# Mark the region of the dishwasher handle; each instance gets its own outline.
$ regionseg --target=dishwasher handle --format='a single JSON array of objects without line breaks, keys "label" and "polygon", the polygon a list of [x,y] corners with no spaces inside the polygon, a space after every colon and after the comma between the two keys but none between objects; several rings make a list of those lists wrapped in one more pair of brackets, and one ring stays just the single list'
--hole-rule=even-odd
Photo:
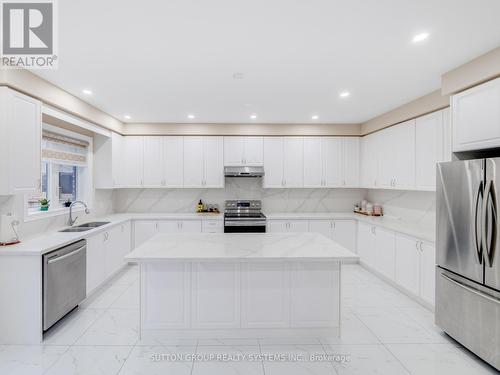
[{"label": "dishwasher handle", "polygon": [[84,244],[82,247],[78,248],[77,249],[66,254],[58,257],[53,257],[48,259],[47,262],[49,264],[55,263],[62,260],[75,255],[80,252],[87,247]]}]

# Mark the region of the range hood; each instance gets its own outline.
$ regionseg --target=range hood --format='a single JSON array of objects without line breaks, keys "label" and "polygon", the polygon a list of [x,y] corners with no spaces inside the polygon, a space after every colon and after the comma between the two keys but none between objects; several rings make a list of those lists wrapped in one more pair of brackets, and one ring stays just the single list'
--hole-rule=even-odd
[{"label": "range hood", "polygon": [[262,166],[226,166],[224,169],[224,173],[225,177],[264,177],[264,170]]}]

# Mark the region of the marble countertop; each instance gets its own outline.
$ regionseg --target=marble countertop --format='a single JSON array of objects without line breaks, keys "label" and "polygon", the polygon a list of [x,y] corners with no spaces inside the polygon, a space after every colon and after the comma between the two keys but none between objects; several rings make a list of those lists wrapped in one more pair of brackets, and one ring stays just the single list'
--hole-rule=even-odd
[{"label": "marble countertop", "polygon": [[229,260],[259,259],[272,260],[312,260],[317,259],[341,260],[357,260],[359,256],[321,234],[313,233],[287,233],[221,234],[158,234],[140,246],[125,257],[128,261],[142,263],[170,261]]},{"label": "marble countertop", "polygon": [[0,256],[7,255],[41,255],[79,240],[84,239],[105,231],[112,227],[131,220],[223,220],[223,214],[217,214],[178,213],[158,214],[140,214],[128,213],[126,214],[115,214],[83,221],[75,223],[78,225],[91,221],[109,221],[110,223],[97,228],[82,232],[66,232],[52,231],[42,235],[23,241],[19,244],[5,247],[0,247]]},{"label": "marble countertop", "polygon": [[350,219],[376,226],[382,227],[391,230],[415,237],[425,241],[435,242],[436,230],[434,225],[415,221],[404,220],[400,218],[390,216],[376,217],[372,217],[354,213],[352,212],[336,212],[334,213],[266,213],[268,220],[331,220]]},{"label": "marble countertop", "polygon": [[[223,215],[188,213],[168,213],[164,214],[158,213],[149,214],[137,213],[128,213],[126,214],[116,214],[92,219],[86,221],[109,221],[109,224],[84,232],[68,233],[64,233],[56,231],[51,231],[39,236],[32,238],[26,240],[17,245],[4,247],[0,247],[0,256],[7,255],[40,255],[74,242],[94,235],[107,230],[113,226],[132,220],[223,220]],[[419,238],[424,241],[435,242],[435,227],[417,222],[407,221],[401,219],[388,216],[380,217],[369,217],[349,212],[336,212],[332,213],[266,213],[268,220],[318,220],[349,219],[356,220]],[[83,224],[84,221],[76,224]]]}]

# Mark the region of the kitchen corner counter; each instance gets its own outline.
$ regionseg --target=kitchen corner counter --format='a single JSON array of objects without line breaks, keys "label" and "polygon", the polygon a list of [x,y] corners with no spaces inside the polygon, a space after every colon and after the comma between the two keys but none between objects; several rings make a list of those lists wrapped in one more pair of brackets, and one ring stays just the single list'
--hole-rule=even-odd
[{"label": "kitchen corner counter", "polygon": [[350,212],[316,213],[297,213],[291,212],[289,213],[266,213],[268,220],[340,220],[344,219],[355,220],[404,234],[415,237],[422,240],[434,243],[436,232],[435,226],[430,225],[419,222],[406,220],[391,216],[385,216],[379,217],[367,216]]},{"label": "kitchen corner counter", "polygon": [[16,245],[0,247],[0,257],[5,256],[42,255],[56,249],[107,230],[115,226],[128,221],[149,220],[201,220],[205,221],[210,220],[223,220],[223,214],[174,213],[160,214],[141,214],[128,213],[126,214],[115,214],[91,219],[79,222],[75,225],[80,225],[90,221],[108,221],[108,224],[83,232],[73,232],[67,233],[56,231],[51,231],[43,235],[27,239]]}]

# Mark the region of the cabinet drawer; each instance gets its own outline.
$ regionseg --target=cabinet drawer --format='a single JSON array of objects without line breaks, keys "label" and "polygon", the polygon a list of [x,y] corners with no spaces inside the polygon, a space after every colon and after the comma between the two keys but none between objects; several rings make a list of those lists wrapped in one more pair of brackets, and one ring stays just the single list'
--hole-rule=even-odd
[{"label": "cabinet drawer", "polygon": [[224,229],[223,221],[215,220],[213,221],[203,221],[202,224],[202,232],[205,233],[223,233],[223,227]]}]

